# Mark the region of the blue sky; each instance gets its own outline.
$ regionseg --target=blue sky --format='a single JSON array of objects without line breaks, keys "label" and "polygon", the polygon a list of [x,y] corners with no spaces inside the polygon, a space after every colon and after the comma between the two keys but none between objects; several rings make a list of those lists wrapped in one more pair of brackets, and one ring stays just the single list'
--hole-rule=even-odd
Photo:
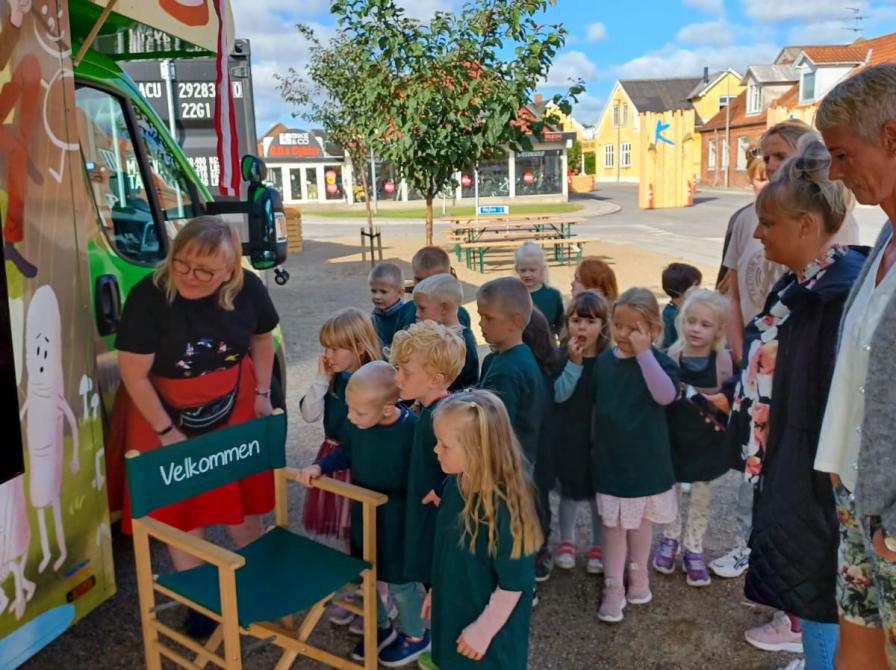
[{"label": "blue sky", "polygon": [[[846,44],[857,38],[858,34],[845,28],[856,26],[848,7],[859,8],[864,37],[874,37],[896,31],[896,0],[626,0],[599,3],[594,0],[559,0],[546,14],[545,21],[564,24],[570,35],[540,91],[550,95],[572,75],[585,79],[587,91],[574,111],[574,117],[586,124],[595,123],[616,79],[673,76],[699,76],[707,65],[712,71],[732,67],[741,72],[747,65],[771,62],[784,45]],[[333,33],[334,27],[327,0],[232,0],[237,35],[252,40],[257,125],[259,136],[277,121],[303,128],[308,123],[291,117],[291,110],[279,97],[273,75],[293,67],[301,69],[308,59],[308,45],[297,36],[292,26],[300,22],[314,26],[323,38]],[[426,20],[434,11],[456,9],[462,3],[458,0],[398,0],[412,16]]]}]

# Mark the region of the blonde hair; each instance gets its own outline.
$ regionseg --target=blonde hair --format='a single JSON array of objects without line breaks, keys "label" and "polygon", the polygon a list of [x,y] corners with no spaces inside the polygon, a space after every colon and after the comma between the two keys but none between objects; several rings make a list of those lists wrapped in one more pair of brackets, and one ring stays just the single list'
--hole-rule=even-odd
[{"label": "blonde hair", "polygon": [[396,333],[389,351],[389,360],[392,365],[399,365],[407,363],[413,355],[419,355],[425,370],[431,374],[441,373],[446,381],[446,386],[454,382],[463,369],[466,359],[466,346],[463,339],[449,328],[433,321],[425,321],[412,324],[408,329]]},{"label": "blonde hair", "polygon": [[368,393],[384,406],[396,404],[399,399],[399,391],[396,381],[396,369],[386,362],[381,360],[375,360],[363,365],[350,376],[347,384],[346,391]]},{"label": "blonde hair", "polygon": [[772,181],[760,192],[756,202],[756,208],[760,215],[771,207],[791,218],[796,218],[810,212],[821,216],[825,233],[831,237],[840,230],[851,203],[851,196],[842,182],[829,180],[828,173],[831,163],[831,157],[823,143],[810,135],[799,141],[799,154],[784,162]]},{"label": "blonde hair", "polygon": [[548,281],[549,268],[545,252],[543,248],[530,241],[526,241],[514,251],[514,269],[518,268],[519,264],[528,261],[536,263],[543,269],[542,280],[546,285]]},{"label": "blonde hair", "polygon": [[748,158],[747,171],[750,181],[768,181],[768,177],[765,164],[761,157],[751,155],[753,150],[752,146],[748,151]]},{"label": "blonde hair", "polygon": [[399,291],[403,291],[404,286],[404,282],[402,270],[397,264],[390,262],[380,262],[368,273],[368,283],[371,284],[375,282],[386,284]]},{"label": "blonde hair", "polygon": [[502,313],[508,316],[519,315],[523,317],[523,328],[527,325],[531,317],[533,305],[529,291],[517,277],[502,277],[487,282],[478,289],[476,299],[484,304],[496,306]]},{"label": "blonde hair", "polygon": [[414,287],[413,294],[416,298],[417,295],[428,296],[440,304],[447,303],[458,308],[463,303],[463,291],[460,283],[455,277],[448,273],[441,273],[426,278],[421,281]]},{"label": "blonde hair", "polygon": [[645,288],[633,287],[622,293],[613,304],[613,314],[618,307],[625,307],[637,311],[646,322],[648,326],[655,334],[653,343],[658,344],[662,338],[664,329],[657,299],[651,291]]},{"label": "blonde hair", "polygon": [[595,289],[601,292],[606,299],[611,302],[615,301],[619,294],[617,280],[614,272],[608,264],[595,257],[585,257],[575,270],[584,289]]},{"label": "blonde hair", "polygon": [[761,137],[760,146],[768,139],[773,136],[777,136],[784,140],[793,150],[797,150],[800,139],[807,134],[811,134],[814,138],[820,140],[820,136],[806,123],[798,119],[788,119],[777,124],[766,130]]},{"label": "blonde hair", "polygon": [[365,364],[382,358],[379,339],[370,316],[355,307],[347,307],[336,312],[325,321],[321,328],[319,338],[321,346],[348,350],[353,353],[356,370]]},{"label": "blonde hair", "polygon": [[816,113],[815,124],[822,131],[840,125],[848,126],[869,145],[879,145],[881,141],[881,130],[885,123],[896,119],[896,64],[886,63],[864,69],[834,87],[823,99]]},{"label": "blonde hair", "polygon": [[166,257],[153,273],[153,283],[164,292],[168,302],[172,304],[178,293],[173,278],[173,261],[177,255],[184,253],[206,256],[227,255],[232,266],[230,279],[222,283],[217,291],[217,306],[227,311],[233,311],[235,298],[243,288],[244,280],[244,271],[240,262],[242,251],[242,244],[238,231],[216,216],[204,215],[192,219],[179,231],[170,246]]},{"label": "blonde hair", "polygon": [[466,458],[466,468],[458,478],[458,486],[465,503],[461,515],[464,525],[464,537],[469,538],[469,549],[474,554],[479,533],[484,527],[488,535],[488,555],[494,558],[498,554],[499,508],[502,502],[507,509],[513,543],[510,552],[511,559],[533,554],[541,547],[543,537],[535,503],[533,484],[526,472],[522,450],[511,426],[507,412],[501,400],[493,393],[483,390],[472,390],[453,395],[441,402],[435,412],[434,421],[449,426],[455,434]]},{"label": "blonde hair", "polygon": [[717,330],[713,348],[717,352],[722,352],[726,345],[725,329],[730,309],[730,303],[727,297],[711,289],[696,286],[685,292],[684,301],[675,321],[675,325],[678,335],[678,339],[670,348],[670,353],[682,350],[685,344],[684,329],[686,318],[690,309],[698,305],[708,308],[713,313],[717,326]]}]

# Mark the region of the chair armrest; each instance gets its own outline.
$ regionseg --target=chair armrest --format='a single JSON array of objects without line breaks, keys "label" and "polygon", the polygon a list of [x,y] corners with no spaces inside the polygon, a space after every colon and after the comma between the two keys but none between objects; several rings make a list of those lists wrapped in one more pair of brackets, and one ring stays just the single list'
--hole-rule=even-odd
[{"label": "chair armrest", "polygon": [[[336,480],[329,477],[323,476],[313,480],[313,487],[353,500],[378,506],[385,504],[389,496],[356,485]],[[288,480],[299,482],[299,471],[288,467],[281,470]]]},{"label": "chair armrest", "polygon": [[236,569],[243,567],[246,562],[244,557],[208,541],[185,532],[147,516],[133,521],[143,525],[149,535],[165,543],[200,559],[219,568]]}]

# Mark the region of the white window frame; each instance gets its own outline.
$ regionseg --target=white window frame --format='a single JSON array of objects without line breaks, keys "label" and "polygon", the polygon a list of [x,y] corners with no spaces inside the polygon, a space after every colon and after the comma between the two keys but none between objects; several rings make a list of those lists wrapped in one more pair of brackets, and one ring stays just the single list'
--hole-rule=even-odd
[{"label": "white window frame", "polygon": [[761,112],[762,105],[761,86],[753,80],[751,80],[748,85],[747,94],[747,114],[757,114]]},{"label": "white window frame", "polygon": [[719,97],[719,110],[723,109],[730,104],[737,97],[730,95],[724,95]]},{"label": "white window frame", "polygon": [[715,140],[711,140],[708,142],[707,153],[707,167],[712,170],[716,169],[717,165],[717,146]]},{"label": "white window frame", "polygon": [[621,104],[618,100],[613,103],[612,114],[612,128],[620,128],[620,123],[619,117],[621,110]]},{"label": "white window frame", "polygon": [[748,162],[746,155],[746,151],[750,145],[749,138],[745,136],[739,136],[737,142],[736,171],[746,171]]},{"label": "white window frame", "polygon": [[[800,103],[809,103],[814,102],[817,85],[816,71],[809,68],[807,68],[801,72],[800,81]],[[808,94],[805,83],[808,75],[811,77],[812,87],[811,94]]]},{"label": "white window frame", "polygon": [[615,146],[612,144],[604,144],[604,168],[613,168],[615,165]]},{"label": "white window frame", "polygon": [[621,143],[620,148],[620,168],[630,168],[632,163],[631,159],[632,157],[632,144],[627,142],[628,143]]},{"label": "white window frame", "polygon": [[621,126],[624,127],[626,126],[628,117],[628,105],[625,101],[622,104],[621,122]]}]

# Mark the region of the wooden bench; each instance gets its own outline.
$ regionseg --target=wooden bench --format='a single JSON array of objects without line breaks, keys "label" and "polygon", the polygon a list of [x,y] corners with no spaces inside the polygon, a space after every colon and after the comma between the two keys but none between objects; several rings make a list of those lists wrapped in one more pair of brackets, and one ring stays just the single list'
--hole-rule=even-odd
[{"label": "wooden bench", "polygon": [[[597,239],[577,238],[565,238],[535,239],[525,238],[544,249],[553,249],[554,260],[559,263],[568,264],[581,262],[583,255],[583,248],[585,243],[598,241]],[[467,255],[467,267],[474,270],[477,264],[480,272],[484,273],[485,256],[489,251],[494,250],[515,248],[519,246],[519,241],[501,240],[473,242],[462,242],[459,246]]]}]

